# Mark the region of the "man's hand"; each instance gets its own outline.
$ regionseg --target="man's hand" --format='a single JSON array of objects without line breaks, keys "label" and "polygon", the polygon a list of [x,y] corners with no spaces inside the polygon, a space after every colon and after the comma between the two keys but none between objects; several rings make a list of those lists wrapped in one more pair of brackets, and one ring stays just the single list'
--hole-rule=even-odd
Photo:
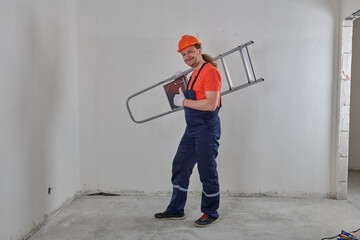
[{"label": "man's hand", "polygon": [[183,102],[185,98],[185,97],[182,91],[181,86],[179,89],[179,94],[176,94],[174,97],[173,101],[175,106],[183,107],[181,106],[183,106]]}]

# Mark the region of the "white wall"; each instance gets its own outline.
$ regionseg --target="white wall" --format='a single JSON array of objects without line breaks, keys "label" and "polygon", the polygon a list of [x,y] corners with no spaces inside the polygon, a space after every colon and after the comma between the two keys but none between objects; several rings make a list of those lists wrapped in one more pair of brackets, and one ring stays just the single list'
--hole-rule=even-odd
[{"label": "white wall", "polygon": [[[0,27],[2,34],[0,41],[0,105],[2,112],[0,119],[0,148],[1,152],[0,187],[0,239],[18,239],[30,232],[34,227],[78,192],[80,186],[89,190],[154,192],[171,190],[171,163],[185,125],[182,111],[141,125],[133,123],[127,114],[125,102],[129,95],[166,78],[176,71],[188,69],[176,51],[178,41],[183,34],[194,34],[203,42],[204,52],[216,55],[250,40],[256,41],[250,49],[257,76],[265,78],[265,82],[223,98],[222,121],[222,134],[218,166],[222,191],[251,194],[260,192],[293,196],[307,194],[323,195],[334,193],[334,165],[335,159],[337,108],[339,66],[340,26],[343,19],[360,8],[359,0],[268,0],[184,1],[180,4],[174,1],[156,0],[97,1],[93,0],[63,1],[30,0],[26,1],[0,1]],[[145,106],[135,106],[139,118],[168,105],[161,90],[147,95]],[[202,189],[195,169],[191,185],[192,190]],[[48,187],[54,187],[51,195],[46,194]]]},{"label": "white wall", "polygon": [[351,94],[350,117],[350,125],[349,148],[349,169],[360,170],[360,150],[358,146],[360,141],[360,79],[360,19],[356,19],[353,24],[353,36],[352,61],[351,84]]},{"label": "white wall", "polygon": [[[77,81],[76,2],[69,0],[65,1],[49,0],[13,1],[0,1],[0,27],[1,31],[0,46],[0,79],[1,83],[0,92],[0,151],[1,155],[0,180],[0,240],[19,239],[25,236],[50,214],[71,198],[79,191],[78,132],[78,94]],[[53,188],[52,194],[48,195],[48,186]]]},{"label": "white wall", "polygon": [[[222,123],[222,135],[218,162],[221,190],[249,194],[261,192],[278,193],[284,195],[299,195],[306,194],[325,195],[334,191],[331,182],[334,157],[335,135],[333,131],[336,120],[336,85],[338,70],[338,52],[340,25],[340,0],[284,0],[200,1],[184,1],[180,3],[163,0],[145,1],[135,0],[120,1],[78,0],[78,34],[79,84],[81,185],[86,189],[112,191],[134,190],[152,192],[171,190],[171,163],[185,126],[183,111],[140,125],[131,122],[124,104],[128,96],[146,87],[165,79],[178,70],[188,69],[176,51],[178,42],[182,34],[195,34],[203,44],[204,52],[216,55],[250,40],[256,41],[250,49],[257,77],[264,77],[266,82],[224,97],[221,113]],[[158,94],[147,94],[147,106],[141,111],[144,115],[155,109],[151,101],[158,102],[162,97]],[[201,190],[196,169],[190,186],[192,190]]]}]

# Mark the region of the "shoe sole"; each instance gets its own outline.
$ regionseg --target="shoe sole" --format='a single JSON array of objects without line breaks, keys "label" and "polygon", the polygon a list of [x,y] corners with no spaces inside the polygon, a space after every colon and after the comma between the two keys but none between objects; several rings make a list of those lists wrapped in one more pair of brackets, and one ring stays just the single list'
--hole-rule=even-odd
[{"label": "shoe sole", "polygon": [[206,225],[202,225],[195,223],[193,224],[197,227],[204,227],[202,228],[207,227],[220,221],[220,218],[217,218],[216,220],[211,223]]},{"label": "shoe sole", "polygon": [[176,217],[162,218],[156,218],[155,216],[155,219],[164,220],[182,220],[186,218],[187,217],[184,216],[180,217]]}]

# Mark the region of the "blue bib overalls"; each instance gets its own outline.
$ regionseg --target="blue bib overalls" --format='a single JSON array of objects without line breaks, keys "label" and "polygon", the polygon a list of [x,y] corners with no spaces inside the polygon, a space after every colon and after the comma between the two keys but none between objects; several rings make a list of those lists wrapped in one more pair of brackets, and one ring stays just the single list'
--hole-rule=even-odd
[{"label": "blue bib overalls", "polygon": [[[221,132],[219,115],[218,117],[219,107],[214,111],[202,111],[184,107],[187,127],[179,145],[177,152],[173,161],[172,176],[173,192],[170,204],[167,209],[167,211],[177,214],[183,215],[187,196],[187,192],[189,184],[189,179],[195,164],[197,162],[199,174],[203,187],[201,207],[201,212],[217,219],[218,215],[217,210],[219,206],[220,196],[217,170],[216,167],[217,165],[215,160],[218,154],[219,140]],[[184,94],[187,99],[196,100],[193,87],[205,63],[200,69],[192,84],[191,88],[188,87]]]}]

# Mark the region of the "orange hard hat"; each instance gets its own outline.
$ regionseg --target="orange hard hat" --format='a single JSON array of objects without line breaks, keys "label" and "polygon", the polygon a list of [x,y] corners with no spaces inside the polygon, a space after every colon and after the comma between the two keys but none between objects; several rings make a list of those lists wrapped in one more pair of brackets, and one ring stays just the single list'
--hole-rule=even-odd
[{"label": "orange hard hat", "polygon": [[183,35],[181,39],[178,44],[178,52],[179,52],[183,49],[190,46],[195,44],[199,44],[201,47],[201,43],[198,40],[198,39],[193,36],[189,35]]}]

